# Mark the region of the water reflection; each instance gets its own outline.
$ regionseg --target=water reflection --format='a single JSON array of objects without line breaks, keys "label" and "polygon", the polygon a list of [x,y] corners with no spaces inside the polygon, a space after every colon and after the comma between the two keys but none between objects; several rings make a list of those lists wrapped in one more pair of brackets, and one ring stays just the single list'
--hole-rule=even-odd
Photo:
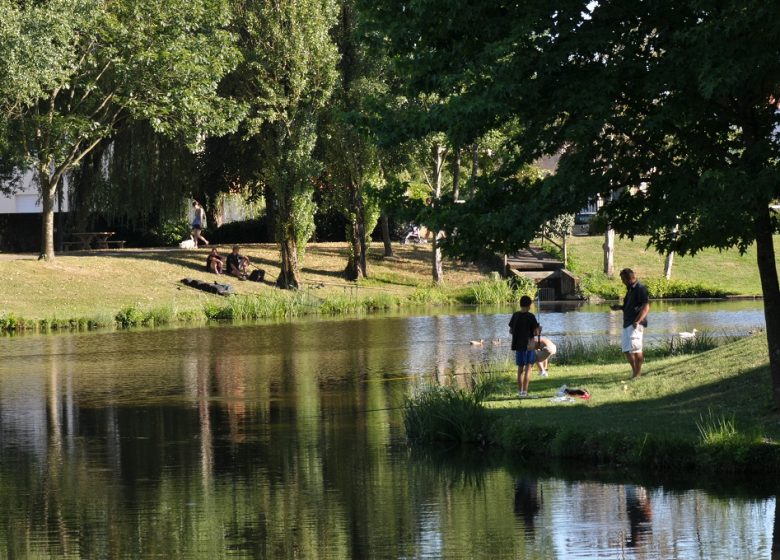
[{"label": "water reflection", "polygon": [[629,537],[626,542],[626,547],[635,548],[647,542],[652,540],[652,510],[651,501],[646,487],[630,484],[624,486],[626,509],[630,527]]},{"label": "water reflection", "polygon": [[465,315],[305,322],[271,325],[0,339],[0,512],[0,558],[54,557],[279,558],[502,558],[643,557],[649,558],[736,557],[768,558],[776,548],[775,486],[765,486],[744,497],[644,484],[516,470],[486,455],[431,458],[405,445],[400,406],[415,377],[434,375],[459,382],[453,371],[488,357],[493,348],[472,349],[465,341],[499,323],[503,329],[509,317]]},{"label": "water reflection", "polygon": [[514,512],[523,523],[527,535],[533,536],[534,532],[534,526],[536,518],[541,509],[542,501],[542,496],[538,481],[534,478],[529,476],[515,479],[514,486]]}]

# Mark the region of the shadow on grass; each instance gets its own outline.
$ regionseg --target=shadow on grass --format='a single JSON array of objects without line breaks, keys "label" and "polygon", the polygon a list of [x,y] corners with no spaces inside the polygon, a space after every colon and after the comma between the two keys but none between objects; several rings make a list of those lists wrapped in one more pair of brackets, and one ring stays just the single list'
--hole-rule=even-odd
[{"label": "shadow on grass", "polygon": [[[605,431],[623,433],[634,436],[651,433],[690,438],[698,437],[697,423],[709,409],[718,414],[733,415],[739,430],[743,432],[758,428],[770,438],[780,439],[780,427],[772,410],[770,379],[767,366],[758,366],[726,379],[715,379],[695,387],[665,396],[653,397],[650,385],[661,381],[664,368],[654,374],[626,383],[625,402],[599,403],[599,386],[611,386],[614,393],[614,381],[600,383],[584,376],[569,376],[558,384],[566,383],[569,387],[586,386],[593,395],[587,406],[566,406],[524,407],[517,409],[500,409],[499,414],[520,417],[524,423],[593,432]],[[544,393],[546,387],[539,381],[531,384],[532,390]]]}]

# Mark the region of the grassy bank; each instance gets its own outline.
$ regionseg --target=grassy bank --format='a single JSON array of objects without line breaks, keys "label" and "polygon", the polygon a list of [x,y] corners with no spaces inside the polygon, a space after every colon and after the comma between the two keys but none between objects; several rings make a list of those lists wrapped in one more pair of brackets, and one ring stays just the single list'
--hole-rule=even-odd
[{"label": "grassy bank", "polygon": [[[716,249],[709,249],[702,251],[693,257],[676,255],[673,266],[672,279],[687,285],[700,284],[729,294],[740,295],[761,295],[760,279],[757,268],[755,247],[753,244],[743,256],[735,249],[720,251]],[[617,280],[609,281],[600,272],[603,266],[603,236],[590,236],[588,237],[569,237],[567,241],[571,258],[570,267],[577,275],[591,277],[592,288],[595,292],[609,294],[608,284],[613,286],[617,293],[625,291]],[[616,271],[626,267],[634,269],[642,280],[659,279],[663,277],[665,257],[651,248],[646,248],[647,237],[639,236],[632,240],[616,238],[614,262]],[[775,244],[780,247],[780,236],[775,236]]]},{"label": "grassy bank", "polygon": [[[272,244],[246,245],[242,251],[267,272],[265,283],[242,282],[225,276],[216,277],[203,271],[207,250],[155,249],[61,253],[55,263],[38,262],[35,255],[0,254],[0,330],[75,328],[193,323],[215,320],[248,320],[316,313],[329,314],[386,309],[412,305],[445,305],[455,303],[492,304],[516,300],[519,294],[505,285],[488,280],[489,271],[470,264],[445,259],[443,288],[431,286],[431,245],[395,245],[395,258],[383,259],[381,246],[375,244],[369,254],[370,278],[354,283],[342,278],[348,251],[345,243],[317,243],[308,245],[302,268],[304,284],[297,294],[276,289],[273,283],[279,272],[277,247]],[[676,258],[672,287],[657,279],[663,272],[663,257],[644,248],[645,238],[633,241],[617,240],[615,266],[635,268],[657,298],[671,295],[716,296],[727,294],[751,295],[761,293],[753,250],[741,257],[736,251],[705,251],[694,257]],[[581,277],[586,293],[618,298],[625,290],[617,279],[608,279],[601,274],[601,237],[570,237],[572,268]],[[186,277],[232,284],[237,295],[225,298],[181,285],[181,279]],[[702,290],[702,284],[713,287],[713,291]],[[228,246],[220,246],[221,253],[228,253]]]},{"label": "grassy bank", "polygon": [[[450,389],[447,399],[456,406],[462,401],[475,429],[469,430],[458,420],[460,413],[452,413],[451,429],[441,422],[441,411],[430,405],[431,415],[422,408],[417,408],[417,432],[410,435],[432,440],[481,442],[500,446],[525,458],[542,457],[579,460],[596,463],[627,464],[660,469],[694,468],[703,470],[772,472],[780,467],[780,415],[772,411],[766,342],[763,335],[737,341],[696,355],[677,356],[647,361],[642,379],[628,381],[628,365],[621,362],[602,365],[554,366],[547,379],[533,378],[530,392],[540,398],[520,400],[514,397],[514,376],[509,369],[504,375],[475,376],[476,391]],[[552,398],[561,384],[587,388],[592,396],[588,401],[577,399],[573,403],[552,402]],[[426,426],[434,424],[440,436],[425,437]],[[474,413],[475,393],[482,414]],[[416,401],[410,401],[408,408],[413,409]]]},{"label": "grassy bank", "polygon": [[[258,266],[267,271],[265,283],[246,282],[227,276],[215,276],[204,271],[207,250],[155,249],[69,253],[59,255],[54,263],[38,262],[34,255],[0,255],[0,330],[80,328],[203,322],[211,320],[242,320],[280,317],[316,313],[331,314],[423,304],[476,303],[478,299],[493,296],[500,299],[514,296],[501,286],[487,280],[487,273],[476,266],[450,261],[445,263],[445,287],[433,287],[431,281],[430,246],[395,246],[396,257],[383,259],[381,249],[375,246],[370,253],[370,278],[357,283],[344,280],[342,274],[347,258],[347,249],[344,243],[321,243],[308,246],[302,270],[305,285],[296,293],[276,289],[274,282],[279,273],[277,246],[270,244],[247,245],[241,250]],[[184,286],[180,280],[186,277],[231,284],[237,294],[226,298]],[[229,253],[229,247],[218,247],[222,254]]]}]

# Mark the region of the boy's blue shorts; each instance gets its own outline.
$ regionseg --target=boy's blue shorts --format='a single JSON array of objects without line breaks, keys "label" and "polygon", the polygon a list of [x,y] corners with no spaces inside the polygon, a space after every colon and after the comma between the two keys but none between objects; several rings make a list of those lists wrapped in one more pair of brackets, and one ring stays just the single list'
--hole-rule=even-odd
[{"label": "boy's blue shorts", "polygon": [[536,350],[527,350],[525,351],[516,351],[516,366],[530,365],[536,364]]}]

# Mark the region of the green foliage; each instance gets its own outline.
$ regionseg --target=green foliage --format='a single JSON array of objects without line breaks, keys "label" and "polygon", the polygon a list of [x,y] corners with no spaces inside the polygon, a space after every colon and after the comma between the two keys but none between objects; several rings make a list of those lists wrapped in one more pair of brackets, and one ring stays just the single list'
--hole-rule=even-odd
[{"label": "green foliage", "polygon": [[141,325],[143,317],[143,312],[135,306],[130,305],[123,308],[116,314],[115,319],[116,323],[121,327],[125,328],[137,326]]},{"label": "green foliage", "polygon": [[738,431],[734,415],[726,416],[722,414],[716,415],[712,409],[708,409],[707,415],[702,414],[696,424],[700,438],[698,448],[699,453],[703,461],[726,471],[743,471],[755,467],[755,464],[751,464],[756,450],[762,446],[763,442],[760,431],[756,430],[746,432]]},{"label": "green foliage", "polygon": [[484,280],[471,286],[471,297],[466,301],[469,303],[475,303],[479,305],[492,304],[502,304],[518,302],[523,295],[528,295],[535,298],[536,290],[536,286],[531,279],[523,277],[517,277],[509,280],[499,278]]},{"label": "green foliage", "polygon": [[128,328],[142,326],[162,326],[172,323],[177,316],[170,307],[154,308],[145,311],[133,305],[128,305],[120,310],[114,317],[116,324],[121,328]]},{"label": "green foliage", "polygon": [[[715,348],[723,343],[718,341],[711,333],[705,332],[697,332],[695,337],[682,339],[675,335],[667,341],[665,351],[666,355],[681,355],[701,353]],[[725,339],[725,343],[734,339],[730,337]]]},{"label": "green foliage", "polygon": [[[0,109],[8,120],[6,146],[15,150],[3,157],[38,170],[44,213],[51,215],[56,186],[64,175],[76,169],[91,152],[114,135],[121,123],[146,121],[157,134],[184,139],[193,150],[207,134],[225,132],[235,127],[241,110],[234,101],[219,96],[216,89],[222,76],[237,64],[238,54],[226,29],[229,19],[227,4],[221,0],[153,0],[55,0],[44,4],[3,2],[0,34],[11,40],[0,42],[0,60],[22,61],[22,67],[3,69],[22,73],[20,88],[13,97],[0,96]],[[53,229],[45,218],[41,254],[53,258]]]},{"label": "green foliage", "polygon": [[240,97],[247,102],[249,114],[245,122],[244,136],[258,147],[254,172],[260,178],[256,185],[270,189],[276,213],[277,238],[282,250],[283,276],[290,287],[300,285],[297,262],[314,230],[313,178],[319,174],[320,166],[312,156],[317,138],[318,119],[332,91],[336,76],[337,51],[329,33],[336,21],[337,7],[333,0],[284,1],[273,3],[255,3],[238,0],[234,3],[241,18],[240,47],[244,55],[244,61],[228,81]]},{"label": "green foliage", "polygon": [[159,227],[152,230],[151,233],[164,245],[176,245],[183,240],[189,238],[191,234],[191,225],[189,220],[182,218],[165,220]]},{"label": "green foliage", "polygon": [[436,286],[431,286],[429,287],[423,287],[416,289],[414,293],[409,297],[409,301],[416,304],[433,305],[443,305],[453,303],[453,299],[442,287]]},{"label": "green foliage", "polygon": [[514,276],[511,280],[512,286],[518,296],[516,301],[519,301],[519,297],[523,295],[527,295],[533,299],[536,299],[537,287],[533,279],[525,276]]},{"label": "green foliage", "polygon": [[724,297],[729,294],[721,289],[709,286],[703,283],[661,278],[649,278],[643,281],[651,298],[715,298]]},{"label": "green foliage", "polygon": [[[705,7],[693,0],[639,6],[635,3],[559,5],[541,1],[494,7],[458,1],[407,4],[362,2],[371,15],[370,28],[393,59],[407,99],[425,99],[425,103],[402,105],[408,119],[422,123],[408,132],[419,137],[437,130],[468,142],[481,136],[485,129],[520,124],[506,129],[517,153],[502,160],[501,172],[481,180],[465,204],[445,208],[437,226],[447,231],[447,252],[470,258],[486,247],[498,253],[509,253],[529,243],[541,224],[563,213],[575,212],[599,194],[609,201],[616,188],[624,189],[600,213],[622,235],[650,234],[650,244],[664,253],[693,254],[706,247],[746,249],[761,231],[763,244],[774,227],[767,206],[780,196],[775,87],[780,71],[776,49],[766,49],[780,39],[780,4],[754,1]],[[555,173],[536,181],[516,174],[527,163],[549,155],[559,156]]]},{"label": "green foliage", "polygon": [[8,314],[0,316],[0,331],[7,332],[12,332],[18,330],[23,323],[24,325],[24,321],[12,314]]},{"label": "green foliage", "polygon": [[557,344],[557,352],[552,358],[555,364],[564,365],[601,364],[623,362],[625,359],[622,352],[620,346],[603,339],[585,339],[573,337],[568,337]]},{"label": "green foliage", "polygon": [[462,389],[450,387],[432,386],[424,388],[414,395],[407,398],[404,404],[404,423],[407,435],[410,439],[425,443],[432,443],[438,441],[461,444],[466,443],[483,443],[489,427],[489,416],[482,403],[487,394],[483,385],[479,384],[473,389]]},{"label": "green foliage", "polygon": [[[727,291],[704,283],[673,279],[669,280],[662,277],[658,278],[650,278],[640,280],[647,287],[650,299],[673,298],[720,298],[729,295]],[[585,273],[580,278],[580,290],[585,297],[595,296],[609,300],[616,300],[622,298],[625,294],[625,286],[616,278],[610,278],[602,273]]]}]

